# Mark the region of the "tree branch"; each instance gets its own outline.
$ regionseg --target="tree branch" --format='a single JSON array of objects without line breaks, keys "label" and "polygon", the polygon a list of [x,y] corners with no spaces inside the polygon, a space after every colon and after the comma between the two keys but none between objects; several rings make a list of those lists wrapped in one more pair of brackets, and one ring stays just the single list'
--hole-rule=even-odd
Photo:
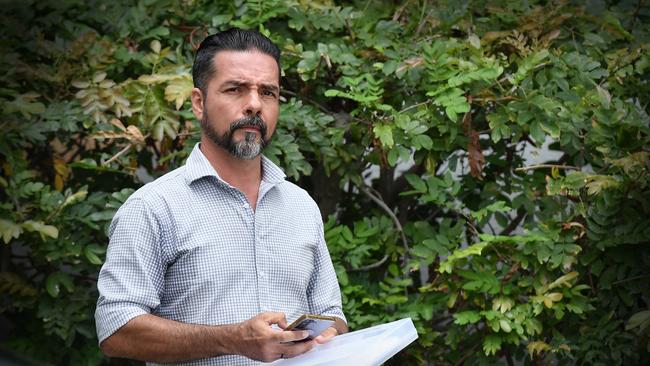
[{"label": "tree branch", "polygon": [[623,284],[624,283],[633,281],[645,278],[650,277],[650,274],[645,274],[647,275],[641,275],[624,279],[622,280],[616,281],[611,284],[612,286],[617,285]]},{"label": "tree branch", "polygon": [[128,145],[108,160],[102,163],[102,165],[106,166],[117,159],[121,156],[128,152],[131,149],[132,145],[133,144],[130,144]]},{"label": "tree branch", "polygon": [[385,254],[383,258],[376,262],[368,265],[357,268],[348,269],[349,272],[352,272],[367,271],[371,269],[377,268],[384,264],[388,259],[389,258],[388,254]]},{"label": "tree branch", "polygon": [[403,259],[403,265],[405,265],[408,257],[408,253],[409,249],[408,242],[406,237],[402,226],[399,220],[395,214],[389,206],[379,197],[370,192],[369,188],[362,185],[358,185],[359,190],[363,193],[374,202],[385,212],[390,216],[398,230],[401,236],[401,238],[405,252]]},{"label": "tree branch", "polygon": [[283,89],[282,88],[281,93],[288,94],[288,95],[298,97],[299,99],[309,103],[315,106],[321,110],[323,112],[329,114],[333,114],[335,113],[331,111],[321,104],[309,98],[302,96],[297,93],[287,89]]},{"label": "tree branch", "polygon": [[432,102],[432,99],[427,99],[427,100],[422,102],[411,105],[397,112],[400,114],[417,107],[428,104]]},{"label": "tree branch", "polygon": [[574,166],[561,165],[553,164],[535,164],[537,165],[533,165],[524,167],[520,167],[515,169],[516,172],[525,172],[529,170],[543,169],[548,168],[553,168],[569,170],[581,170],[581,168]]},{"label": "tree branch", "polygon": [[519,225],[523,219],[526,215],[526,211],[522,209],[518,211],[517,215],[511,223],[498,235],[510,235]]}]

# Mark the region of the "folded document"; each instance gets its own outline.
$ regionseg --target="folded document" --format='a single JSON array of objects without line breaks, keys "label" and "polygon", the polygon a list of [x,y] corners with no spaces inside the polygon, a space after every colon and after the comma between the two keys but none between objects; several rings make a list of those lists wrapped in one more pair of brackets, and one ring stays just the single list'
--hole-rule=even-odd
[{"label": "folded document", "polygon": [[327,343],[322,345],[317,345],[307,353],[294,358],[277,360],[270,365],[277,366],[324,366],[328,365],[355,366],[373,366],[381,364],[418,338],[417,332],[410,317],[393,322],[379,325],[337,336]]}]

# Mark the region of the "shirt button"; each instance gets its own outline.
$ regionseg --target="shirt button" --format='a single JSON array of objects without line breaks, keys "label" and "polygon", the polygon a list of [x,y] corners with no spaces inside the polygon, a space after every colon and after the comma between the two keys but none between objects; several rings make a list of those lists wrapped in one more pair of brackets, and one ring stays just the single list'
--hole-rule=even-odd
[{"label": "shirt button", "polygon": [[260,271],[259,273],[259,277],[262,278],[264,278],[265,274],[263,271]]},{"label": "shirt button", "polygon": [[245,208],[249,208],[249,204],[248,203],[244,203],[243,206]]}]

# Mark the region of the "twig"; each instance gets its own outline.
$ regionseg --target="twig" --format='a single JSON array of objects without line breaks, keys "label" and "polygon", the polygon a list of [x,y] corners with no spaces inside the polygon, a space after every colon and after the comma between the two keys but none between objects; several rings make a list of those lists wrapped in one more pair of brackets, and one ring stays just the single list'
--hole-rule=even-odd
[{"label": "twig", "polygon": [[393,15],[392,20],[397,22],[401,16],[408,4],[409,4],[410,0],[407,0]]},{"label": "twig", "polygon": [[297,97],[301,100],[305,101],[317,107],[323,112],[329,114],[333,114],[335,113],[331,111],[321,104],[309,98],[302,96],[297,93],[290,90],[284,89],[282,89],[281,92],[282,93]]},{"label": "twig", "polygon": [[475,350],[482,342],[475,342],[473,346],[456,362],[455,366],[459,366],[464,364],[465,360],[469,357],[473,355]]},{"label": "twig", "polygon": [[504,349],[503,347],[503,352],[505,356],[508,366],[514,366],[514,362],[512,356],[508,350],[506,346]]},{"label": "twig", "polygon": [[365,271],[379,267],[385,263],[388,259],[389,258],[388,254],[385,254],[383,258],[376,262],[362,267],[350,269],[347,270],[350,272],[354,272]]},{"label": "twig", "polygon": [[179,133],[178,132],[177,136],[181,137],[192,136],[199,135],[202,133],[199,131],[194,131],[196,132]]},{"label": "twig", "polygon": [[483,97],[485,98],[477,97],[473,98],[473,101],[478,102],[492,102],[507,101],[514,100],[517,98],[513,96],[505,96],[500,98],[494,97]]},{"label": "twig", "polygon": [[636,280],[645,278],[650,277],[650,274],[645,274],[647,275],[641,275],[613,282],[612,281],[612,285],[617,285]]},{"label": "twig", "polygon": [[408,242],[406,237],[402,226],[398,218],[394,213],[381,198],[371,193],[367,187],[360,185],[358,185],[359,190],[367,196],[373,201],[389,215],[394,222],[397,228],[401,235],[402,242],[405,249],[405,253],[403,259],[403,264],[405,265],[408,257],[408,253],[409,249]]},{"label": "twig", "polygon": [[634,26],[636,22],[637,17],[638,18],[641,7],[643,6],[644,0],[639,0],[636,7],[631,20],[630,28],[631,30]]},{"label": "twig", "polygon": [[352,43],[356,42],[356,37],[354,32],[351,26],[350,27],[349,19],[345,19],[344,22],[346,29],[350,35]]},{"label": "twig", "polygon": [[427,100],[410,106],[406,107],[398,112],[398,114],[400,114],[417,107],[428,104],[432,102],[432,99],[427,99]]},{"label": "twig", "polygon": [[114,161],[118,158],[126,153],[131,149],[132,145],[130,144],[128,145],[108,160],[102,163],[102,165],[106,166],[110,164],[110,163]]},{"label": "twig", "polygon": [[529,170],[543,169],[548,168],[553,168],[571,170],[581,170],[581,167],[563,165],[551,164],[535,164],[537,165],[533,165],[525,167],[516,168],[515,171],[518,172],[525,172]]},{"label": "twig", "polygon": [[479,232],[473,223],[471,217],[461,212],[458,212],[457,214],[464,218],[470,230],[474,235],[478,237],[480,234]]},{"label": "twig", "polygon": [[509,222],[511,223],[498,235],[510,235],[519,225],[527,213],[525,210],[520,210],[517,214],[513,221]]},{"label": "twig", "polygon": [[428,18],[429,14],[425,17],[425,15],[427,8],[427,4],[426,0],[423,4],[422,10],[421,12],[420,19],[418,22],[418,27],[416,28],[415,37],[417,37],[422,30],[425,23]]},{"label": "twig", "polygon": [[194,37],[196,32],[201,28],[197,26],[191,31],[188,37],[193,50],[197,50],[199,48],[200,44],[197,45],[194,41]]}]

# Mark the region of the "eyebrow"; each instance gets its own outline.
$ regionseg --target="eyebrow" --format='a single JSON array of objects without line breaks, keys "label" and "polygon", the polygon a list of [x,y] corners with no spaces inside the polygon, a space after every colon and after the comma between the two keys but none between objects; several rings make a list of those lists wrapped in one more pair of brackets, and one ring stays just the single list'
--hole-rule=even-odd
[{"label": "eyebrow", "polygon": [[[251,83],[246,81],[236,80],[227,80],[221,85],[224,86],[237,86],[250,87]],[[265,90],[276,92],[279,92],[279,87],[273,84],[267,83],[261,83],[261,87]]]}]

